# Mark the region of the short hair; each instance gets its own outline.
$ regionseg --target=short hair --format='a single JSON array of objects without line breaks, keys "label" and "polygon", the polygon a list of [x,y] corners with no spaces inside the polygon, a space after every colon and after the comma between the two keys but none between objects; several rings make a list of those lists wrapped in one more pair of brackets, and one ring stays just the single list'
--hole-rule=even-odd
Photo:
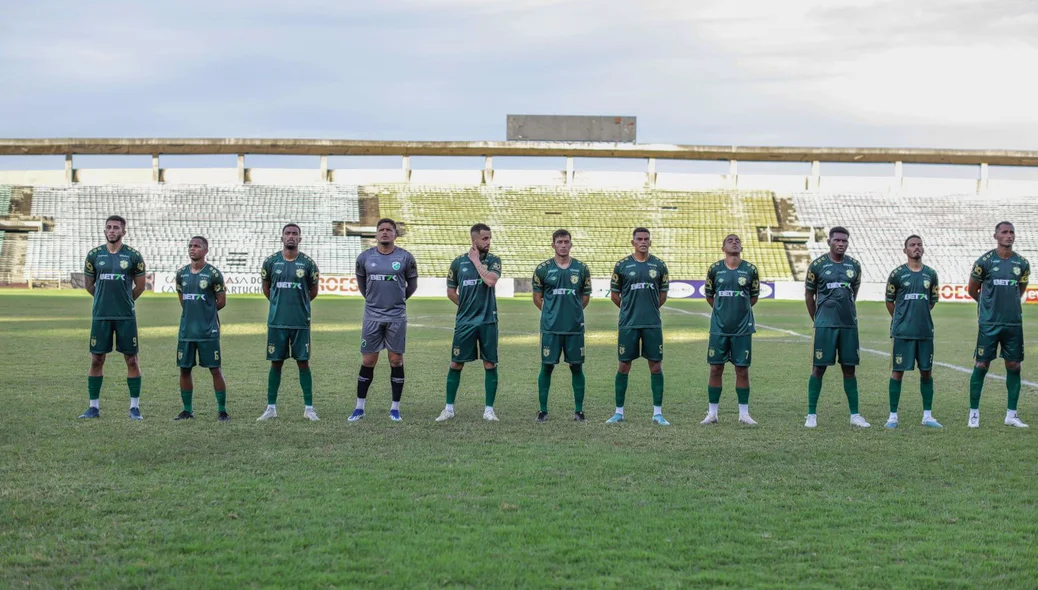
[{"label": "short hair", "polygon": [[1013,226],[1015,230],[1015,227],[1013,223],[1008,221],[1002,221],[997,224],[996,225],[995,230],[996,234],[999,230],[1001,226],[1006,225]]},{"label": "short hair", "polygon": [[202,236],[192,236],[194,237],[190,238],[189,243],[194,240],[200,240],[205,248],[208,249],[208,242],[206,238]]},{"label": "short hair", "polygon": [[921,236],[914,234],[912,234],[905,239],[904,246],[906,248],[909,241],[913,239],[919,239],[921,242],[922,240]]},{"label": "short hair", "polygon": [[108,222],[115,221],[119,222],[124,230],[127,225],[126,220],[122,217],[118,215],[111,215],[106,219],[105,223],[107,227]]},{"label": "short hair", "polygon": [[484,231],[491,231],[491,228],[487,224],[481,223],[477,223],[470,228],[470,234],[478,233]]},{"label": "short hair", "polygon": [[845,234],[849,237],[850,233],[847,229],[841,226],[836,226],[831,228],[829,232],[828,237],[831,239],[834,234],[839,233]]},{"label": "short hair", "polygon": [[726,242],[728,238],[733,236],[740,239],[741,242],[741,238],[737,234],[733,233],[729,233],[724,237],[722,241],[722,245]]},{"label": "short hair", "polygon": [[651,233],[649,229],[645,227],[637,227],[633,230],[632,235],[632,239],[639,233],[646,233],[651,235]]},{"label": "short hair", "polygon": [[289,228],[290,227],[295,227],[300,234],[301,234],[301,229],[299,225],[293,222],[289,222],[291,223],[288,223],[282,228],[281,233],[284,234],[285,230]]},{"label": "short hair", "polygon": [[397,223],[393,219],[389,218],[382,218],[377,221],[376,225],[376,229],[385,223],[389,223],[393,228],[395,233],[397,230]]},{"label": "short hair", "polygon": [[552,240],[553,244],[559,237],[572,237],[569,231],[565,229],[559,229],[554,231],[552,235]]}]

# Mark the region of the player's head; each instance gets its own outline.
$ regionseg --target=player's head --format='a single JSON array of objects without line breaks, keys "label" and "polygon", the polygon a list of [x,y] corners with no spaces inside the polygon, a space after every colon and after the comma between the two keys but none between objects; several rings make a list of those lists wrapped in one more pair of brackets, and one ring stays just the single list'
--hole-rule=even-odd
[{"label": "player's head", "polygon": [[397,224],[393,219],[387,218],[378,219],[376,226],[376,239],[379,245],[384,246],[390,246],[394,244],[397,236]]},{"label": "player's head", "polygon": [[194,236],[189,241],[188,251],[190,260],[195,261],[204,260],[208,252],[208,242],[206,238],[201,236]]},{"label": "player's head", "polygon": [[122,239],[126,232],[126,221],[123,217],[116,215],[111,215],[106,219],[105,226],[105,234],[107,242],[112,244],[119,243]]},{"label": "player's head", "polygon": [[841,256],[846,252],[849,241],[849,231],[845,228],[841,226],[832,227],[829,232],[828,243],[830,247],[830,253]]},{"label": "player's head", "polygon": [[924,253],[924,249],[922,240],[920,236],[914,234],[907,237],[904,244],[904,251],[910,260],[920,261]]},{"label": "player's head", "polygon": [[481,223],[477,223],[470,228],[470,234],[472,245],[482,254],[489,253],[492,235],[491,229],[488,225]]},{"label": "player's head", "polygon": [[631,243],[637,253],[644,255],[647,254],[651,245],[651,234],[650,230],[644,227],[636,227],[632,233],[632,241]]},{"label": "player's head", "polygon": [[293,250],[297,249],[301,241],[301,227],[295,223],[288,223],[283,228],[281,234],[281,241],[285,250]]},{"label": "player's head", "polygon": [[552,243],[555,253],[559,256],[564,257],[568,256],[572,245],[570,232],[565,229],[557,229],[552,236]]},{"label": "player's head", "polygon": [[740,255],[742,251],[741,238],[735,234],[729,234],[723,239],[722,248],[723,252],[727,255]]},{"label": "player's head", "polygon": [[1015,227],[1011,222],[1003,221],[996,225],[994,236],[999,246],[1008,248],[1012,247],[1015,241]]}]

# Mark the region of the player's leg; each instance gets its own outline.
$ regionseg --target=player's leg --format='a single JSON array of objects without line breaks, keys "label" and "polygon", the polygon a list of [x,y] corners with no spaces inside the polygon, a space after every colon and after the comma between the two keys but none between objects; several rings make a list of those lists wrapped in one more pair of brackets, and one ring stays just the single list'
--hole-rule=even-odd
[{"label": "player's leg", "polygon": [[817,426],[817,404],[821,394],[823,378],[828,366],[836,364],[838,329],[822,327],[814,329],[812,369],[808,384],[808,415],[804,426],[812,428]]},{"label": "player's leg", "polygon": [[221,349],[219,340],[197,342],[199,363],[201,367],[209,369],[213,382],[214,393],[217,403],[218,421],[228,421],[230,417],[226,410],[226,383],[221,370]]},{"label": "player's leg", "polygon": [[650,385],[653,401],[653,416],[652,421],[657,424],[665,426],[671,424],[662,416],[662,408],[664,392],[664,375],[662,366],[663,354],[663,341],[662,328],[646,328],[641,330],[641,354],[646,358],[650,373]]},{"label": "player's leg", "polygon": [[401,321],[388,324],[386,328],[386,342],[391,370],[391,385],[392,403],[390,413],[391,421],[401,421],[400,404],[405,383],[404,356],[406,344],[406,322]]},{"label": "player's leg", "polygon": [[289,345],[291,356],[296,362],[298,370],[298,376],[304,403],[304,417],[311,421],[319,421],[313,403],[313,377],[309,363],[312,346],[310,329],[296,329],[289,331]]},{"label": "player's leg", "polygon": [[619,329],[617,338],[618,366],[614,381],[615,412],[613,416],[608,419],[605,423],[617,423],[624,421],[624,408],[630,372],[633,360],[639,357],[637,330],[627,329]]},{"label": "player's leg", "polygon": [[990,363],[996,356],[999,339],[999,326],[978,326],[977,345],[975,351],[975,365],[970,378],[970,410],[968,422],[968,426],[972,428],[979,428],[979,406],[986,375],[989,369]]},{"label": "player's leg", "polygon": [[1024,356],[1024,342],[1022,326],[1009,326],[1002,329],[1000,342],[1001,346],[1001,356],[1004,360],[1006,371],[1007,401],[1007,411],[1004,423],[1008,425],[1023,428],[1028,426],[1017,416],[1017,409],[1021,388],[1021,366]]},{"label": "player's leg", "polygon": [[439,422],[448,420],[454,417],[454,405],[461,380],[462,371],[465,363],[475,360],[477,352],[476,347],[476,326],[456,325],[452,341],[451,358],[446,379],[445,408],[435,420]]},{"label": "player's leg", "polygon": [[916,353],[915,341],[895,338],[892,342],[891,359],[891,373],[888,384],[888,399],[890,413],[885,428],[897,428],[899,424],[898,411],[904,372],[913,370]]},{"label": "player's leg", "polygon": [[479,355],[483,362],[485,373],[485,400],[484,419],[490,421],[498,421],[494,408],[498,385],[498,375],[497,371],[498,359],[498,348],[499,332],[498,325],[495,323],[482,325],[479,332]]},{"label": "player's leg", "polygon": [[757,425],[750,415],[748,407],[750,392],[750,385],[749,370],[752,358],[752,335],[745,335],[732,338],[731,354],[736,376],[736,392],[739,411],[739,422],[748,425]]},{"label": "player's leg", "polygon": [[89,351],[91,356],[90,367],[88,373],[88,393],[89,405],[87,410],[78,417],[81,418],[99,418],[99,399],[103,381],[103,371],[106,355],[113,350],[112,341],[114,334],[114,327],[112,322],[108,320],[93,320],[91,326]]},{"label": "player's leg", "polygon": [[920,375],[920,392],[922,400],[923,417],[921,425],[932,428],[942,428],[943,426],[932,417],[932,406],[934,395],[934,386],[932,373],[934,353],[934,339],[916,341],[916,359],[918,363]]},{"label": "player's leg", "polygon": [[115,328],[116,344],[116,351],[123,353],[127,368],[127,383],[130,399],[129,418],[136,420],[143,420],[139,407],[139,402],[142,380],[138,356],[139,350],[137,325],[135,319],[126,319],[113,322]]},{"label": "player's leg", "polygon": [[538,378],[538,391],[539,411],[536,419],[541,422],[547,421],[548,401],[551,383],[551,376],[562,355],[562,336],[557,334],[541,333],[541,368]]},{"label": "player's leg", "polygon": [[858,328],[840,328],[838,331],[837,346],[839,361],[843,375],[843,386],[848,404],[851,425],[861,427],[870,427],[870,424],[859,414],[859,391],[855,368],[860,363]]},{"label": "player's leg", "polygon": [[182,410],[173,420],[193,419],[193,383],[192,370],[196,361],[196,342],[179,341],[177,352],[177,364],[180,374],[179,382],[180,394],[182,401]]},{"label": "player's leg", "polygon": [[277,417],[276,404],[280,387],[284,362],[289,356],[289,336],[286,330],[278,328],[268,327],[267,334],[268,341],[266,359],[271,363],[268,372],[267,397],[267,405],[265,410],[256,421],[263,421]]},{"label": "player's leg", "polygon": [[372,321],[362,321],[362,337],[360,351],[362,356],[362,360],[357,383],[356,406],[348,421],[352,422],[362,419],[365,414],[365,407],[367,394],[373,379],[374,371],[379,358],[379,353],[385,347],[384,328],[383,323]]},{"label": "player's leg", "polygon": [[565,335],[562,340],[562,345],[565,361],[569,366],[571,373],[571,384],[574,401],[574,421],[582,422],[586,421],[583,411],[583,404],[586,387],[586,380],[583,370],[583,365],[585,358],[585,344],[584,333]]},{"label": "player's leg", "polygon": [[718,408],[723,389],[723,376],[725,365],[730,358],[730,349],[731,339],[721,335],[710,334],[708,339],[707,362],[709,367],[708,388],[708,412],[701,424],[713,424],[718,422]]}]

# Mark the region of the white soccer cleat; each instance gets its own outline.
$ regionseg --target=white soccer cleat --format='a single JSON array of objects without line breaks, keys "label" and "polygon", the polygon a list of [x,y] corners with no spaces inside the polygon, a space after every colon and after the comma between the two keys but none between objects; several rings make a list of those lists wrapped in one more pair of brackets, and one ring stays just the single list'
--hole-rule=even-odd
[{"label": "white soccer cleat", "polygon": [[482,418],[487,421],[499,421],[499,420],[495,413],[494,409],[492,407],[486,408]]},{"label": "white soccer cleat", "polygon": [[979,428],[980,425],[979,420],[979,414],[969,416],[968,425],[969,428]]},{"label": "white soccer cleat", "polygon": [[747,425],[757,425],[757,423],[750,415],[746,414],[744,415],[740,415],[738,422]]},{"label": "white soccer cleat", "polygon": [[256,420],[259,421],[264,421],[272,419],[278,417],[276,410],[277,409],[269,408]]},{"label": "white soccer cleat", "polygon": [[718,416],[712,413],[708,413],[704,419],[699,424],[704,425],[714,424],[718,423]]},{"label": "white soccer cleat", "polygon": [[806,419],[804,426],[808,428],[817,428],[817,418],[815,414],[809,414]]},{"label": "white soccer cleat", "polygon": [[305,418],[311,421],[318,421],[319,417],[318,416],[313,408],[308,408],[304,410],[304,418]]},{"label": "white soccer cleat", "polygon": [[1007,416],[1004,421],[1005,425],[1020,428],[1026,428],[1030,427],[1025,423],[1021,421],[1019,417],[1015,416]]},{"label": "white soccer cleat", "polygon": [[443,422],[451,419],[455,416],[454,412],[445,408],[434,421],[439,422]]},{"label": "white soccer cleat", "polygon": [[861,415],[856,414],[850,418],[850,424],[854,426],[863,428],[867,428],[871,426]]}]

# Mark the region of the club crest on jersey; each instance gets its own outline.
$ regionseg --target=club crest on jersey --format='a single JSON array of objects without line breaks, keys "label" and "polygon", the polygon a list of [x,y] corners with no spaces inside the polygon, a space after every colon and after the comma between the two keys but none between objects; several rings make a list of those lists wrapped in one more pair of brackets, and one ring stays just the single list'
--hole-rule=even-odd
[{"label": "club crest on jersey", "polygon": [[823,357],[823,352],[820,350],[816,350],[815,355],[816,359],[821,360]]},{"label": "club crest on jersey", "polygon": [[303,278],[305,274],[305,269],[301,268],[297,268],[296,270],[296,274],[297,278]]},{"label": "club crest on jersey", "polygon": [[984,354],[984,348],[982,347],[978,347],[977,350],[977,355],[979,356],[983,356]]},{"label": "club crest on jersey", "polygon": [[92,272],[94,271],[94,267],[92,263],[87,262],[86,265],[86,269],[88,272]]},{"label": "club crest on jersey", "polygon": [[849,278],[853,278],[855,275],[855,271],[852,269],[847,269],[846,272],[846,276]]},{"label": "club crest on jersey", "polygon": [[459,348],[461,347],[454,347],[453,349],[453,353],[455,357],[460,356],[461,349]]},{"label": "club crest on jersey", "polygon": [[903,356],[899,354],[895,358],[895,363],[899,365],[902,364],[903,360]]},{"label": "club crest on jersey", "polygon": [[747,281],[745,277],[739,277],[738,280],[738,284],[741,286],[745,286]]},{"label": "club crest on jersey", "polygon": [[391,266],[393,270],[399,270],[401,267],[401,265],[399,261],[394,261]]},{"label": "club crest on jersey", "polygon": [[202,278],[199,282],[199,288],[204,289],[209,285],[208,281]]},{"label": "club crest on jersey", "polygon": [[124,270],[128,268],[130,263],[126,260],[121,260],[119,263],[120,268]]},{"label": "club crest on jersey", "polygon": [[1013,271],[1014,275],[1019,276],[1021,273],[1021,269],[1018,267],[1014,266],[1013,269]]},{"label": "club crest on jersey", "polygon": [[649,274],[650,278],[656,278],[657,274],[658,274],[656,270],[654,269],[650,269]]},{"label": "club crest on jersey", "polygon": [[579,277],[576,275],[570,275],[570,282],[575,285],[579,282]]},{"label": "club crest on jersey", "polygon": [[887,292],[893,294],[896,290],[896,286],[893,284],[888,284],[887,288]]},{"label": "club crest on jersey", "polygon": [[931,283],[929,279],[925,279],[923,282],[923,285],[925,289],[928,289],[930,287]]},{"label": "club crest on jersey", "polygon": [[619,345],[618,350],[619,354],[621,354],[621,355],[625,353],[625,346],[623,345]]},{"label": "club crest on jersey", "polygon": [[91,346],[96,346],[97,342],[97,338],[96,337],[92,337],[90,341]]},{"label": "club crest on jersey", "polygon": [[183,350],[178,350],[178,360],[182,359],[183,357]]},{"label": "club crest on jersey", "polygon": [[708,351],[708,356],[713,357],[715,356],[715,350],[714,348],[710,348]]},{"label": "club crest on jersey", "polygon": [[275,350],[275,346],[272,344],[268,343],[268,347],[267,348],[268,354],[273,354]]},{"label": "club crest on jersey", "polygon": [[542,353],[544,357],[548,357],[551,353],[551,349],[548,347],[543,347]]}]

